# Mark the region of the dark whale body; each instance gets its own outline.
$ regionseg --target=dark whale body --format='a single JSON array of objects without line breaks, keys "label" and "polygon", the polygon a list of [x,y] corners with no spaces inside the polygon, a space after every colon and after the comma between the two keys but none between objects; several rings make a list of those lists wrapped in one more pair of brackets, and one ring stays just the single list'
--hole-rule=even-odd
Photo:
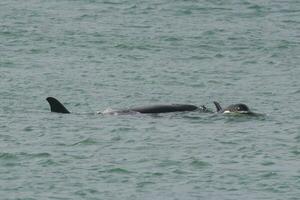
[{"label": "dark whale body", "polygon": [[171,104],[167,105],[156,105],[139,107],[129,108],[131,109],[116,111],[119,112],[136,112],[145,114],[158,113],[178,112],[190,111],[194,111],[199,109],[201,109],[196,106],[187,104]]},{"label": "dark whale body", "polygon": [[[198,107],[194,105],[186,104],[169,104],[165,105],[158,105],[139,107],[133,107],[133,108],[116,111],[109,112],[107,113],[115,114],[113,113],[122,114],[138,113],[147,114],[154,114],[163,113],[178,112],[193,111],[197,111],[208,112],[207,108],[204,106]],[[70,113],[65,107],[65,106],[56,99],[52,97],[45,98],[48,102],[50,106],[51,112],[62,113]]]},{"label": "dark whale body", "polygon": [[65,106],[61,103],[56,99],[52,97],[47,97],[46,99],[48,102],[49,103],[51,112],[62,113],[71,113],[64,107]]}]

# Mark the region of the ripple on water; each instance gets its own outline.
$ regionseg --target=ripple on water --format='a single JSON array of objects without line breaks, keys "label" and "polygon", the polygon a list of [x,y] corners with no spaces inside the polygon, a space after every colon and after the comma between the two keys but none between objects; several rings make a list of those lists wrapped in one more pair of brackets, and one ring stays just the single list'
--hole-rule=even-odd
[{"label": "ripple on water", "polygon": [[142,182],[138,182],[136,186],[138,188],[143,188],[149,185],[154,185],[155,183],[156,182],[148,181],[144,181]]},{"label": "ripple on water", "polygon": [[0,153],[0,158],[2,161],[11,160],[17,160],[17,155],[12,153]]},{"label": "ripple on water", "polygon": [[269,172],[265,172],[259,176],[264,179],[269,178],[274,178],[278,177],[278,173],[276,172],[271,171]]},{"label": "ripple on water", "polygon": [[27,161],[29,161],[37,159],[42,160],[51,156],[49,153],[36,153],[30,154],[28,153],[23,152],[19,153],[0,153],[0,156],[1,164],[5,166],[11,166],[9,167],[16,166],[17,166],[24,162],[24,160]]},{"label": "ripple on water", "polygon": [[105,172],[110,173],[125,174],[129,174],[134,173],[134,172],[121,168],[113,168],[108,170]]},{"label": "ripple on water", "polygon": [[169,167],[174,166],[178,166],[182,163],[180,161],[170,160],[164,160],[162,161],[158,164],[160,168],[161,167]]},{"label": "ripple on water", "polygon": [[[2,96],[0,113],[0,168],[3,176],[0,186],[1,199],[21,198],[26,199],[37,199],[41,197],[58,199],[221,199],[299,199],[300,172],[297,168],[300,153],[299,112],[298,100],[299,94],[299,46],[297,42],[299,34],[299,1],[223,1],[176,0],[172,1],[141,1],[113,0],[102,2],[94,0],[66,1],[7,0],[1,1],[0,50],[2,54],[0,60],[0,92]],[[225,102],[246,101],[264,112],[272,112],[272,116],[254,117],[199,113],[187,113],[152,115],[116,116],[85,114],[49,114],[49,107],[43,97],[49,95],[70,100],[65,106],[78,113],[90,110],[89,106],[103,108],[108,106],[121,107],[146,103],[204,103],[216,110],[211,101],[216,99]]]},{"label": "ripple on water", "polygon": [[300,154],[300,150],[299,149],[295,149],[291,151],[291,153],[297,156],[299,156]]},{"label": "ripple on water", "polygon": [[38,162],[39,165],[43,167],[55,166],[59,166],[60,164],[53,159],[45,159],[47,160],[42,160]]},{"label": "ripple on water", "polygon": [[75,192],[75,196],[76,195],[83,197],[88,198],[90,197],[90,198],[95,199],[93,198],[92,197],[95,195],[99,195],[100,193],[97,189],[93,188],[94,189],[88,188],[90,189],[81,189]]},{"label": "ripple on water", "polygon": [[35,158],[46,158],[51,157],[51,154],[46,152],[42,152],[44,153],[37,153],[31,154],[27,154],[28,157]]},{"label": "ripple on water", "polygon": [[71,146],[84,145],[82,146],[89,145],[93,145],[98,143],[97,140],[96,140],[92,138],[86,138],[86,139],[76,142],[70,145]]},{"label": "ripple on water", "polygon": [[223,115],[221,115],[225,117],[225,123],[240,122],[249,122],[249,120],[253,120],[264,121],[266,118],[267,117],[263,114],[256,114],[250,115],[246,114],[232,113],[227,113]]},{"label": "ripple on water", "polygon": [[292,93],[293,94],[300,94],[300,89],[297,90]]},{"label": "ripple on water", "polygon": [[28,126],[23,129],[25,132],[30,132],[34,130],[34,127],[32,126]]},{"label": "ripple on water", "polygon": [[196,159],[192,159],[194,160],[190,163],[191,166],[195,168],[200,169],[208,168],[208,167],[212,165],[208,162]]},{"label": "ripple on water", "polygon": [[263,161],[261,164],[261,165],[266,166],[270,166],[276,164],[274,162],[270,161]]}]

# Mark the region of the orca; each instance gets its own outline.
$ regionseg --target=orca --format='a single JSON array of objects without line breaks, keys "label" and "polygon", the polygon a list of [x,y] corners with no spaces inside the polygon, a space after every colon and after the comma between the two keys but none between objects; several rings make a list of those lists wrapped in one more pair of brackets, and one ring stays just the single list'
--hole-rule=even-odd
[{"label": "orca", "polygon": [[47,97],[46,99],[48,102],[49,103],[51,112],[62,113],[70,113],[65,107],[65,106],[56,99],[52,97]]},{"label": "orca", "polygon": [[220,104],[218,102],[214,101],[213,103],[215,104],[217,112],[220,113],[232,113],[249,114],[253,114],[252,110],[251,112],[249,108],[246,104],[244,104],[242,103],[229,105],[228,107],[222,108]]},{"label": "orca", "polygon": [[[97,113],[106,114],[128,114],[132,113],[151,114],[165,113],[176,112],[184,112],[193,111],[210,112],[204,105],[199,107],[195,106],[196,105],[184,104],[168,104],[164,105],[156,105],[139,107],[135,107],[128,109],[114,111],[102,113],[103,112],[99,112]],[[59,113],[63,113],[67,114],[70,113],[65,107],[62,103],[59,102],[56,98],[52,97],[48,97],[45,99],[49,102],[51,112]]]}]

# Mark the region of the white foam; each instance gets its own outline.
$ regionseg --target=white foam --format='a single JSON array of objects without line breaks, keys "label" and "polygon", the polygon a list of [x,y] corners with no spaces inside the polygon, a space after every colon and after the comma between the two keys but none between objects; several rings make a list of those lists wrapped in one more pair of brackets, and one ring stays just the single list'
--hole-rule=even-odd
[{"label": "white foam", "polygon": [[113,114],[117,111],[110,108],[108,108],[103,111],[98,111],[97,114]]},{"label": "white foam", "polygon": [[227,113],[233,113],[242,114],[246,114],[250,112],[248,111],[232,111],[234,112],[227,110],[226,110],[222,113],[226,114]]}]

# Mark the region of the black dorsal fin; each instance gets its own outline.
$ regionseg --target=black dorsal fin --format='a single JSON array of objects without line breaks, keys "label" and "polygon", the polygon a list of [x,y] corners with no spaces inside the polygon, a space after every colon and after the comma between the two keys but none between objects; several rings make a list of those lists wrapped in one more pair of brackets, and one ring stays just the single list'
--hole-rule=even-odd
[{"label": "black dorsal fin", "polygon": [[50,106],[51,112],[62,113],[71,113],[64,107],[65,106],[61,103],[56,99],[52,97],[47,97],[46,99],[48,102]]},{"label": "black dorsal fin", "polygon": [[215,104],[217,111],[218,112],[219,112],[223,109],[222,108],[218,102],[214,101],[213,103]]}]

